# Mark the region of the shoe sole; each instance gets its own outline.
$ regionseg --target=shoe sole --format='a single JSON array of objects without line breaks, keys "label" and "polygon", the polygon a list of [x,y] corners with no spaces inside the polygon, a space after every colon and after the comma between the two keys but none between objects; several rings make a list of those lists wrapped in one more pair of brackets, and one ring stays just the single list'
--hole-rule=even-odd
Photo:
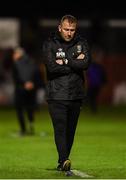
[{"label": "shoe sole", "polygon": [[71,167],[71,163],[70,160],[66,160],[63,165],[63,170],[65,171],[69,171]]},{"label": "shoe sole", "polygon": [[70,171],[65,171],[65,175],[68,176],[73,176],[74,175],[72,171],[68,170]]}]

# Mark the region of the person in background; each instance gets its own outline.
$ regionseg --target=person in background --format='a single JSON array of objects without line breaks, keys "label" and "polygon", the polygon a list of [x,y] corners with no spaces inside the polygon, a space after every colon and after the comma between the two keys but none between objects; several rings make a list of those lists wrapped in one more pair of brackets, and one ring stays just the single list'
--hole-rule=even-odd
[{"label": "person in background", "polygon": [[92,113],[96,113],[98,110],[98,97],[103,87],[106,83],[107,81],[107,77],[106,72],[103,65],[102,65],[103,51],[101,48],[97,47],[96,47],[92,49],[92,62],[86,73],[87,81],[87,95],[89,107]]},{"label": "person in background", "polygon": [[[13,57],[13,65],[12,70],[13,78],[15,89],[14,94],[15,98],[14,99],[17,116],[19,122],[20,128],[20,135],[24,135],[29,134],[33,135],[35,133],[34,124],[34,114],[36,106],[36,93],[38,88],[41,87],[42,83],[41,75],[39,69],[30,56],[26,53],[24,49],[20,47],[18,47],[14,49],[12,57]],[[27,114],[28,122],[26,120],[25,114]],[[27,127],[27,123],[29,126],[30,127]]]},{"label": "person in background", "polygon": [[58,30],[53,34],[50,37],[43,45],[43,49],[44,61],[46,69],[47,75],[47,85],[46,90],[48,106],[54,129],[55,141],[58,153],[58,161],[57,170],[64,171],[70,171],[71,167],[71,162],[69,158],[74,139],[75,133],[80,112],[80,108],[82,104],[83,98],[85,97],[84,88],[84,80],[83,71],[87,70],[90,63],[90,58],[89,47],[86,39],[81,37],[77,32],[78,24],[76,17],[70,15],[66,15],[62,17],[60,22],[58,26]]}]

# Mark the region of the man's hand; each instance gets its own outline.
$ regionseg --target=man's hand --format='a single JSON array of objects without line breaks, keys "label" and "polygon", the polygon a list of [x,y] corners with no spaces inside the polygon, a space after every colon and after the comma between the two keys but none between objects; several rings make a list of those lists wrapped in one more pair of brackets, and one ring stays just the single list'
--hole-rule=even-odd
[{"label": "man's hand", "polygon": [[33,82],[28,81],[28,83],[27,81],[24,85],[24,88],[27,90],[31,90],[35,87],[34,86]]},{"label": "man's hand", "polygon": [[57,64],[62,65],[63,65],[63,60],[61,59],[57,59],[56,62]]},{"label": "man's hand", "polygon": [[79,60],[83,60],[85,56],[86,55],[82,53],[76,58]]}]

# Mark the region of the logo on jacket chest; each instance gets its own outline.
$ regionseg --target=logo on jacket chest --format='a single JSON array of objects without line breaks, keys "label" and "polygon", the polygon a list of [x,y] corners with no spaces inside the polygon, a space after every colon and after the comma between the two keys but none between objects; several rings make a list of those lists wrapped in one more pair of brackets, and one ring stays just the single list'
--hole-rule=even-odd
[{"label": "logo on jacket chest", "polygon": [[75,46],[74,50],[75,51],[71,54],[76,57],[77,56],[82,53],[82,45],[79,45],[79,44]]},{"label": "logo on jacket chest", "polygon": [[77,45],[77,52],[78,54],[82,52],[82,46],[81,45]]},{"label": "logo on jacket chest", "polygon": [[56,53],[56,57],[57,59],[61,59],[65,58],[65,53],[62,48],[59,48],[57,52]]}]

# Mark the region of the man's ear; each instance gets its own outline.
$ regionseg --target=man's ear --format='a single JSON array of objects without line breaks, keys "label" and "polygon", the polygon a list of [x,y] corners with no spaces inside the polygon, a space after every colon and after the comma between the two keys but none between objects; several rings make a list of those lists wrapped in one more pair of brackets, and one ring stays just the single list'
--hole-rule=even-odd
[{"label": "man's ear", "polygon": [[61,32],[61,25],[59,25],[58,28],[59,32]]}]

